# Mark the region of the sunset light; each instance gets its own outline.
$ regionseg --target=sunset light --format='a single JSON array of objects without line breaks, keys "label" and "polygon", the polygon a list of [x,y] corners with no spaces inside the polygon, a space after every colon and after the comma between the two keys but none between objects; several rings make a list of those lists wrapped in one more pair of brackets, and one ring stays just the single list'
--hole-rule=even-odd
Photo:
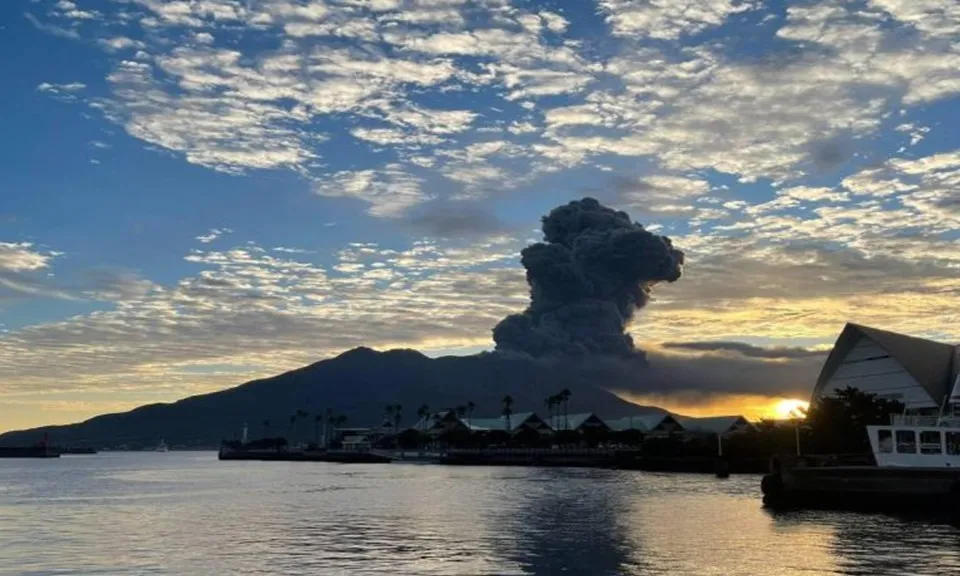
[{"label": "sunset light", "polygon": [[809,402],[795,399],[782,399],[773,408],[774,417],[781,419],[789,418],[802,417],[806,412],[809,406]]}]

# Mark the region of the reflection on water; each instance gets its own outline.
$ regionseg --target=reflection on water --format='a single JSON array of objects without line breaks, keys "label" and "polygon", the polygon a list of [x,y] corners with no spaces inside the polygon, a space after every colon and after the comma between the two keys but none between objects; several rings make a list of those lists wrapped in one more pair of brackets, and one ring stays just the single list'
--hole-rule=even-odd
[{"label": "reflection on water", "polygon": [[0,460],[0,574],[430,574],[749,575],[848,574],[960,574],[960,532],[951,527],[877,516],[821,512],[771,513],[760,507],[757,476],[718,480],[713,477],[596,470],[446,467],[407,465],[349,466],[307,463],[217,462],[212,453],[148,453],[66,457],[52,461]]}]

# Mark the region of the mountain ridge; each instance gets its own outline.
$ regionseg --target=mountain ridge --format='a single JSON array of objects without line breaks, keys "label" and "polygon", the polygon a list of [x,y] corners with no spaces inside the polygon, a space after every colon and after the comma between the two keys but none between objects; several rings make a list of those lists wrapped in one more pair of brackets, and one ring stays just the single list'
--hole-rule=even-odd
[{"label": "mountain ridge", "polygon": [[[46,433],[54,444],[143,447],[155,445],[162,436],[171,445],[213,446],[223,439],[236,437],[246,422],[252,436],[289,434],[289,417],[298,410],[325,415],[328,408],[348,417],[348,425],[369,426],[381,424],[387,404],[404,405],[402,426],[414,423],[419,405],[426,404],[437,410],[475,402],[477,417],[500,413],[500,400],[509,393],[515,400],[513,411],[543,410],[544,398],[566,387],[572,391],[571,410],[593,411],[608,417],[635,415],[660,409],[632,404],[601,387],[603,374],[572,361],[552,365],[522,357],[485,352],[477,355],[429,357],[416,350],[403,348],[380,351],[362,345],[335,356],[270,377],[255,379],[227,389],[187,397],[170,403],[147,404],[125,412],[100,415],[78,423],[12,431],[0,435],[0,445],[32,444],[41,440]],[[300,438],[314,429],[312,423],[297,423]]]}]

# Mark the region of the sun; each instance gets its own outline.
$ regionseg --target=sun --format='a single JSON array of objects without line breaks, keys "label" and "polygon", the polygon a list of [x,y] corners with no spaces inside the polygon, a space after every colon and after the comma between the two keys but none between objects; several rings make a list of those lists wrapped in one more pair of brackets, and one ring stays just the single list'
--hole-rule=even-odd
[{"label": "sun", "polygon": [[784,419],[789,418],[795,418],[805,413],[809,406],[809,402],[795,399],[781,399],[772,407],[772,411],[776,418]]}]

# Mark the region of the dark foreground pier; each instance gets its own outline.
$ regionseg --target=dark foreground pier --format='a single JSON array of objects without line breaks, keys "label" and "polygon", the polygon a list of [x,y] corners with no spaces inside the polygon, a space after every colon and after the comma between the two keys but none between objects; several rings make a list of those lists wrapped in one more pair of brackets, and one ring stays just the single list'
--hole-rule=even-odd
[{"label": "dark foreground pier", "polygon": [[955,521],[960,520],[960,469],[924,467],[880,467],[868,464],[854,465],[826,462],[813,458],[794,457],[785,459],[777,458],[772,461],[771,472],[764,476],[761,483],[764,505],[774,509],[804,508],[849,510],[873,512],[887,512],[938,517]]},{"label": "dark foreground pier", "polygon": [[27,447],[0,447],[0,458],[59,458],[61,453],[57,448],[46,446],[29,446]]}]

